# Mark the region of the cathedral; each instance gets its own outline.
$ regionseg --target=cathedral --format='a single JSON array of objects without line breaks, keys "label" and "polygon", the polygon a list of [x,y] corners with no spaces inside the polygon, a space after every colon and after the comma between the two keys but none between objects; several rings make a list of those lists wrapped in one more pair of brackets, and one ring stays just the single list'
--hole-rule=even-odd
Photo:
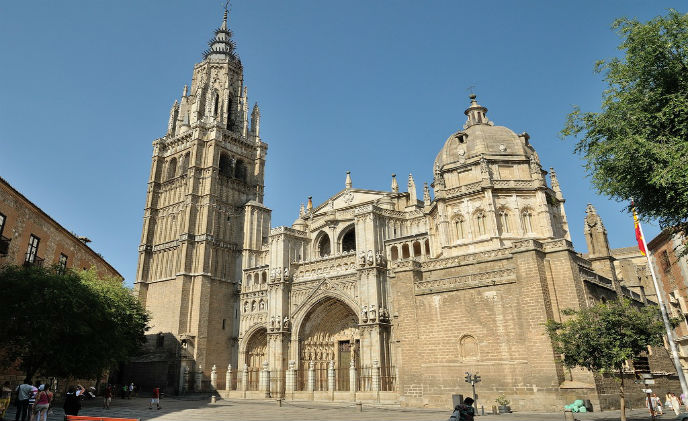
[{"label": "cathedral", "polygon": [[[554,170],[545,171],[527,132],[518,134],[493,122],[474,94],[469,97],[463,127],[454,128],[435,157],[432,185],[416,186],[413,176],[392,179],[389,192],[356,187],[347,172],[343,187],[320,205],[307,200],[291,226],[270,227],[271,210],[262,203],[268,146],[260,136],[261,113],[257,105],[250,107],[240,59],[225,16],[201,62],[194,66],[191,84],[171,108],[166,134],[153,142],[153,156],[147,193],[135,291],[153,317],[146,353],[128,363],[124,375],[144,388],[162,385],[167,394],[215,390],[224,397],[377,402],[414,406],[450,407],[453,395],[472,393],[465,372],[481,375],[478,404],[490,408],[501,394],[518,410],[557,410],[576,399],[589,399],[597,409],[617,405],[614,382],[602,374],[564,368],[543,327],[548,319],[561,320],[563,308],[577,309],[622,295],[643,304],[645,274],[634,266],[622,265],[609,247],[603,223],[592,206],[588,206],[585,227],[588,255],[577,253],[570,240],[564,197]],[[642,358],[653,373],[664,372],[657,385],[676,381],[664,348]],[[635,363],[628,366],[629,376],[640,369]]]}]

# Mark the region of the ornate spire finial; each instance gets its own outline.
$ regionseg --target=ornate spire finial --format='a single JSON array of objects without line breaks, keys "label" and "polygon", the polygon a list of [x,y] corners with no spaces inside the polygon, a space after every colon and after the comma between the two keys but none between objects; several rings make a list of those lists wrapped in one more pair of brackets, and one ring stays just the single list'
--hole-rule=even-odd
[{"label": "ornate spire finial", "polygon": [[417,194],[416,189],[415,182],[411,173],[410,172],[408,179],[408,190],[410,197],[410,205],[415,205],[417,200]]},{"label": "ornate spire finial", "polygon": [[399,192],[399,188],[396,177],[396,174],[392,174],[392,182],[391,186],[392,192],[397,193]]},{"label": "ornate spire finial", "polygon": [[352,180],[350,175],[350,171],[346,171],[345,187],[348,189],[352,188]]},{"label": "ornate spire finial", "polygon": [[424,206],[429,206],[431,202],[429,187],[427,182],[425,182],[424,185],[423,198],[424,202]]},{"label": "ornate spire finial", "polygon": [[307,208],[308,212],[311,212],[313,208],[312,197],[313,196],[308,196]]},{"label": "ornate spire finial", "polygon": [[483,124],[492,125],[492,122],[488,120],[486,116],[487,108],[482,106],[477,103],[477,97],[473,92],[469,96],[471,102],[470,106],[466,109],[464,113],[468,118],[464,125],[464,129],[477,124]]},{"label": "ornate spire finial", "polygon": [[215,35],[208,44],[211,47],[203,53],[204,59],[224,59],[229,58],[241,64],[239,58],[235,52],[235,42],[231,39],[232,33],[228,27],[228,17],[229,1],[226,2],[223,18],[221,26],[215,31]]}]

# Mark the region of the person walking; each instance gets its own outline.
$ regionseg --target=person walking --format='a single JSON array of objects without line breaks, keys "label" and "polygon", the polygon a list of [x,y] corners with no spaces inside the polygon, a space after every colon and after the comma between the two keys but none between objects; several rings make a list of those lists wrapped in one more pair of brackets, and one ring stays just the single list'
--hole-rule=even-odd
[{"label": "person walking", "polygon": [[47,413],[51,402],[53,397],[52,394],[46,386],[45,384],[39,386],[35,401],[33,414],[32,417],[32,421],[35,418],[36,421],[47,421]]},{"label": "person walking", "polygon": [[133,396],[134,388],[134,384],[132,381],[128,387],[128,399],[131,399],[132,394]]},{"label": "person walking", "polygon": [[77,390],[74,386],[70,386],[66,395],[63,407],[65,415],[78,415],[78,413],[81,408],[81,402],[79,397],[77,394]]},{"label": "person walking", "polygon": [[106,409],[110,409],[110,405],[111,405],[113,391],[112,389],[112,385],[108,384],[107,385],[103,394],[104,402],[104,408]]},{"label": "person walking", "polygon": [[160,388],[157,387],[153,389],[153,393],[151,401],[149,405],[149,409],[152,409],[152,405],[155,403],[159,411],[161,408],[159,401],[160,401]]},{"label": "person walking", "polygon": [[681,408],[680,407],[680,403],[677,396],[673,393],[670,393],[670,401],[672,405],[672,408],[677,416],[680,412]]},{"label": "person walking", "polygon": [[32,391],[33,387],[32,385],[25,381],[16,388],[17,394],[16,410],[15,421],[17,421],[21,418],[22,421],[26,421],[28,414],[29,399]]},{"label": "person walking", "polygon": [[653,393],[651,397],[652,406],[654,407],[657,414],[659,415],[663,415],[662,403],[660,398],[655,394],[657,393]]}]

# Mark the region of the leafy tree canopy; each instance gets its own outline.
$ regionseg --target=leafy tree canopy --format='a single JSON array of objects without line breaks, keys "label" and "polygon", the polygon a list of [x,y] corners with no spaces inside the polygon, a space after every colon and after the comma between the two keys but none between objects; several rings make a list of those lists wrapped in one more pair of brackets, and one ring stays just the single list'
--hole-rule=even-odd
[{"label": "leafy tree canopy", "polygon": [[110,367],[134,354],[144,342],[149,317],[137,300],[117,279],[101,279],[94,270],[61,272],[55,268],[5,266],[0,269],[0,335],[3,344],[0,352],[0,365],[8,366],[17,363],[29,380],[37,373],[48,376],[88,378],[97,377]]},{"label": "leafy tree canopy", "polygon": [[598,191],[617,200],[630,202],[633,198],[639,214],[646,218],[657,218],[663,227],[672,227],[688,233],[688,16],[671,9],[667,15],[657,17],[646,23],[626,18],[618,19],[612,26],[623,39],[619,49],[625,53],[624,57],[600,61],[596,64],[595,71],[603,74],[607,86],[602,95],[602,104],[600,113],[582,112],[577,106],[568,116],[567,122],[561,133],[564,137],[575,136],[579,138],[575,151],[584,157],[587,171]]},{"label": "leafy tree canopy", "polygon": [[611,371],[618,370],[628,360],[647,350],[647,345],[654,346],[663,344],[664,327],[658,307],[650,306],[636,306],[624,298],[623,300],[597,304],[579,311],[566,310],[570,318],[562,322],[548,321],[546,327],[554,345],[555,351],[563,355],[564,365],[570,368],[581,367],[596,371]]}]

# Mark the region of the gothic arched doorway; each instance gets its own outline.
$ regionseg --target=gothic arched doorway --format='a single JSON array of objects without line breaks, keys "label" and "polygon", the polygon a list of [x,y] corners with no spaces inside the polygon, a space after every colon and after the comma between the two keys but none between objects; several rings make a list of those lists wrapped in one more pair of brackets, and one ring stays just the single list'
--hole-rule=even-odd
[{"label": "gothic arched doorway", "polygon": [[[358,316],[350,307],[341,301],[334,298],[326,298],[314,306],[305,317],[299,332],[300,354],[300,373],[307,373],[312,362],[315,373],[314,390],[327,390],[327,370],[330,362],[334,362],[335,374],[335,384],[336,390],[349,390],[349,369],[351,365],[358,366],[360,337],[358,329]],[[302,376],[299,386],[302,391],[306,389],[306,376]]]},{"label": "gothic arched doorway", "polygon": [[260,370],[264,361],[266,361],[267,341],[267,330],[264,328],[260,328],[252,333],[246,344],[245,355],[245,363],[248,367],[248,379],[247,390],[258,390]]}]

